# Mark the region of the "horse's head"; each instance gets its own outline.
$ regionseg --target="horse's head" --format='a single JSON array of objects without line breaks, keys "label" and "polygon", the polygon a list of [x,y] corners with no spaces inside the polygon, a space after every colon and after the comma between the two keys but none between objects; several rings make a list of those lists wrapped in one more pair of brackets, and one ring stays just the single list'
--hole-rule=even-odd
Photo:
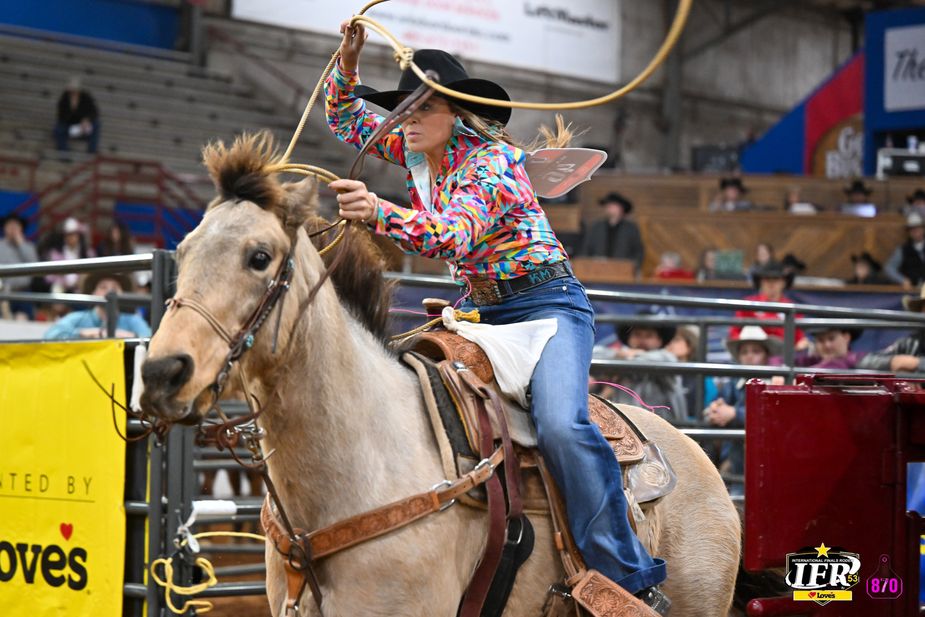
[{"label": "horse's head", "polygon": [[[204,148],[203,158],[219,193],[209,206],[200,225],[183,240],[176,252],[178,267],[176,301],[168,308],[158,330],[151,340],[148,359],[141,369],[145,387],[142,405],[147,413],[169,422],[196,423],[207,410],[212,400],[211,386],[222,369],[229,352],[229,344],[219,332],[235,337],[258,307],[270,284],[282,269],[304,222],[316,205],[316,181],[307,179],[297,184],[281,184],[272,168],[278,162],[271,137],[266,133],[239,137],[230,148],[220,142]],[[264,353],[271,345],[278,306],[267,320],[268,324],[254,341],[254,353]],[[284,344],[286,334],[282,332],[279,343]]]}]

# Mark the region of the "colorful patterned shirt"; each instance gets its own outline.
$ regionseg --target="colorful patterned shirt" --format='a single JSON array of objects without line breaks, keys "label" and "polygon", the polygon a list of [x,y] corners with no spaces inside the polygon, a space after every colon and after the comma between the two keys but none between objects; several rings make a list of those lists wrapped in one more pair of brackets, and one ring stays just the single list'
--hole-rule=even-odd
[{"label": "colorful patterned shirt", "polygon": [[[374,225],[375,233],[393,238],[406,253],[447,260],[456,280],[479,276],[503,280],[521,276],[536,268],[565,260],[567,256],[538,202],[524,167],[525,152],[503,143],[487,141],[457,121],[438,174],[432,183],[424,154],[407,151],[401,127],[394,129],[369,150],[375,156],[408,169],[407,183],[412,207],[403,207],[381,199]],[[384,119],[367,110],[365,101],[354,96],[353,91],[359,80],[356,72],[346,72],[336,65],[327,79],[325,88],[328,125],[338,138],[359,148]]]}]

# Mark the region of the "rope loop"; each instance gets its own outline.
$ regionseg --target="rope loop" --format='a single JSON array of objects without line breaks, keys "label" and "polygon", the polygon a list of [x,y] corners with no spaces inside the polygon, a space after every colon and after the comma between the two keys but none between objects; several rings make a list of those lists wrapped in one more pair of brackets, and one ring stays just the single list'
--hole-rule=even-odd
[{"label": "rope loop", "polygon": [[400,67],[403,71],[409,68],[413,60],[414,49],[406,46],[395,51],[394,58],[398,63]]}]

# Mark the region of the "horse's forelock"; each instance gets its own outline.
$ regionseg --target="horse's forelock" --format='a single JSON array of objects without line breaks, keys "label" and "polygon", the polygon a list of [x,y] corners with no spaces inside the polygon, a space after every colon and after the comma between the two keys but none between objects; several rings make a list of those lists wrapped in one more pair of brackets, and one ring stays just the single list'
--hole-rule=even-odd
[{"label": "horse's forelock", "polygon": [[264,209],[272,212],[284,221],[286,214],[286,205],[285,194],[277,175],[273,168],[280,160],[273,136],[267,130],[256,133],[246,133],[237,137],[229,148],[222,141],[212,142],[203,148],[202,159],[219,194],[209,207],[228,201],[249,201]]}]

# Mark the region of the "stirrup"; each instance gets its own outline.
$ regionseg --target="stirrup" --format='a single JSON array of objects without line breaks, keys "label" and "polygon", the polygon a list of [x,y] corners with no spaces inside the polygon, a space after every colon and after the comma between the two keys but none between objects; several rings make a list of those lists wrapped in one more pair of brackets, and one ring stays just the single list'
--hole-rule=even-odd
[{"label": "stirrup", "polygon": [[572,595],[578,604],[594,617],[660,617],[660,614],[644,602],[596,570],[587,570],[572,590]]}]

